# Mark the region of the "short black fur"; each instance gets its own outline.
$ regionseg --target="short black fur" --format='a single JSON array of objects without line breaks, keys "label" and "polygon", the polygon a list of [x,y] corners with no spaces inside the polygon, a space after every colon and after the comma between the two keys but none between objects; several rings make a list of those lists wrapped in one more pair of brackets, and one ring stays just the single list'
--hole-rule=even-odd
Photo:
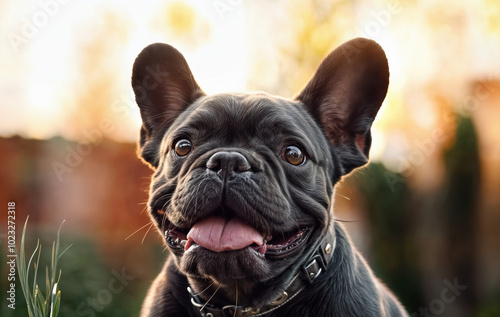
[{"label": "short black fur", "polygon": [[[341,224],[334,221],[332,206],[335,183],[354,169],[367,163],[371,141],[370,128],[387,92],[389,73],[386,57],[380,46],[371,40],[358,38],[344,44],[327,56],[302,92],[293,101],[262,93],[205,95],[196,82],[183,56],[173,46],[157,43],[146,47],[138,56],[133,66],[132,84],[143,120],[138,153],[153,170],[148,209],[152,219],[171,251],[163,270],[152,285],[143,307],[141,316],[202,316],[191,303],[188,286],[203,300],[215,306],[236,305],[260,309],[279,297],[324,239],[335,241],[333,255],[325,272],[310,284],[306,284],[294,299],[263,316],[408,316],[393,294],[375,277],[348,237]],[[206,220],[223,219],[244,224],[241,232],[260,232],[264,244],[278,248],[298,234],[307,233],[306,238],[289,247],[293,250],[280,256],[249,246],[220,251],[207,242],[206,247],[190,244],[197,242],[185,235]],[[289,145],[299,149],[304,158],[300,164],[293,165],[285,159],[284,152]],[[187,154],[177,155],[175,146],[179,140],[187,140],[190,147]],[[181,239],[186,246],[178,246]]]}]

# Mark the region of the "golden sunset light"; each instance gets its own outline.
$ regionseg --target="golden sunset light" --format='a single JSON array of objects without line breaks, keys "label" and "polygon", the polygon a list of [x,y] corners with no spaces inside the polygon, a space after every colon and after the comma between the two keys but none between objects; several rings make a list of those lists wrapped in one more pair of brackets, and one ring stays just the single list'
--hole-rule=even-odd
[{"label": "golden sunset light", "polygon": [[[141,106],[142,118],[131,83],[134,61],[143,49],[153,43],[167,43],[183,54],[197,83],[206,94],[260,92],[301,101],[308,119],[325,140],[305,147],[311,152],[323,150],[336,151],[347,138],[355,150],[350,155],[361,155],[364,166],[350,156],[338,159],[330,152],[316,161],[295,143],[273,152],[280,163],[317,164],[314,181],[305,182],[294,173],[277,178],[290,198],[297,191],[304,190],[304,197],[314,199],[312,185],[331,189],[320,168],[335,158],[329,173],[361,167],[348,175],[341,175],[326,209],[346,230],[372,270],[394,293],[411,316],[487,317],[500,316],[500,76],[500,2],[496,0],[358,0],[287,0],[269,1],[219,0],[83,1],[56,0],[0,1],[0,159],[1,201],[6,211],[1,218],[0,291],[16,300],[2,299],[0,316],[29,316],[21,284],[22,267],[17,262],[14,286],[10,286],[8,260],[20,262],[9,242],[19,247],[27,215],[26,255],[29,259],[41,239],[41,267],[36,278],[30,275],[29,284],[45,286],[45,262],[49,273],[52,243],[62,222],[61,247],[73,246],[60,257],[61,280],[47,305],[60,296],[61,316],[138,316],[148,289],[169,255],[169,232],[174,243],[198,244],[218,254],[235,245],[220,246],[189,238],[187,228],[207,237],[208,229],[198,222],[177,231],[167,208],[176,195],[163,194],[163,206],[148,209],[156,178],[166,177],[179,163],[168,165],[169,156],[181,157],[202,147],[184,138],[163,142],[153,154],[148,147],[170,123],[151,128],[156,118]],[[359,66],[358,71],[340,72],[360,50],[348,52],[335,71],[325,71],[343,94],[349,92],[365,104],[352,113],[339,106],[331,127],[298,96],[329,54],[343,43],[358,37],[370,39],[379,44],[387,58],[390,76],[387,94],[376,117],[358,119],[367,126],[346,131],[352,117],[375,103],[378,94],[366,88],[352,89],[346,73],[356,80],[373,78]],[[240,219],[230,219],[224,216],[208,218],[215,229],[227,226],[245,231],[252,239],[236,246],[256,246],[266,256],[268,237]],[[160,100],[175,97],[186,104],[195,102],[180,93],[197,85],[190,81],[157,95]],[[385,78],[370,81],[366,86],[387,84],[386,62],[372,53],[373,69],[383,65]],[[155,226],[155,211],[171,222],[168,229]],[[165,182],[172,186],[182,186],[179,175]],[[288,214],[282,222],[292,219],[299,228],[300,216]],[[285,174],[291,166],[263,170]],[[142,122],[149,129],[138,146]],[[282,243],[288,242],[287,230],[281,228]],[[251,170],[236,157],[238,169]],[[311,97],[316,108],[323,109],[323,103]],[[307,237],[308,229],[300,228],[297,235]],[[214,163],[198,164],[208,171]],[[328,102],[342,99],[330,93]],[[273,158],[264,158],[261,164],[272,164]],[[253,190],[241,196],[251,201]],[[185,192],[199,190],[201,183]],[[278,194],[262,201],[275,201]],[[118,293],[108,286],[117,284]],[[204,199],[189,198],[197,204]],[[371,103],[361,98],[369,94]],[[7,216],[15,214],[15,223]]]}]

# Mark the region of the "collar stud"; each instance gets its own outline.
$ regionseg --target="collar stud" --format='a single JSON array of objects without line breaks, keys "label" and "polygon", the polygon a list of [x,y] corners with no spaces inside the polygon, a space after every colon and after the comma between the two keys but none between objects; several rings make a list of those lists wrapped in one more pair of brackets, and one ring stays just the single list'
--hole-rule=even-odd
[{"label": "collar stud", "polygon": [[272,302],[270,303],[275,306],[278,305],[282,304],[282,303],[288,299],[288,293],[285,291],[284,291],[279,298],[278,298]]},{"label": "collar stud", "polygon": [[332,250],[331,244],[329,243],[327,243],[324,250],[326,254],[330,254]]}]

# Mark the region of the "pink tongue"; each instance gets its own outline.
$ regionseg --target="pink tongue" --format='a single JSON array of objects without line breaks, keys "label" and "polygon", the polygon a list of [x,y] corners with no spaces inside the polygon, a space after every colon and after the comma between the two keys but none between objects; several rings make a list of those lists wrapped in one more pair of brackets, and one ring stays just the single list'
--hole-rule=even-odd
[{"label": "pink tongue", "polygon": [[190,246],[189,240],[192,240],[201,246],[212,251],[217,252],[242,249],[254,243],[261,246],[263,243],[263,237],[256,229],[244,223],[237,219],[232,219],[228,220],[222,217],[210,217],[197,223],[192,227],[187,236],[188,240],[188,246]]}]

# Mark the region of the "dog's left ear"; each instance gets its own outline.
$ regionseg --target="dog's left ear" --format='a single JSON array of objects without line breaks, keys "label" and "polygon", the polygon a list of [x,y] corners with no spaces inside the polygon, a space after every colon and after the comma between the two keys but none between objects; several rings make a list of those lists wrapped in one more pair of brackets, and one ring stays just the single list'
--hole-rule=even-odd
[{"label": "dog's left ear", "polygon": [[367,164],[371,142],[370,127],[386,95],[389,81],[389,72],[387,59],[383,50],[377,43],[369,39],[357,38],[343,44],[328,55],[321,64],[313,77],[301,93],[295,99],[301,101],[309,112],[320,125],[329,141],[340,153],[340,158],[343,169],[343,174],[347,174],[355,168]]}]

